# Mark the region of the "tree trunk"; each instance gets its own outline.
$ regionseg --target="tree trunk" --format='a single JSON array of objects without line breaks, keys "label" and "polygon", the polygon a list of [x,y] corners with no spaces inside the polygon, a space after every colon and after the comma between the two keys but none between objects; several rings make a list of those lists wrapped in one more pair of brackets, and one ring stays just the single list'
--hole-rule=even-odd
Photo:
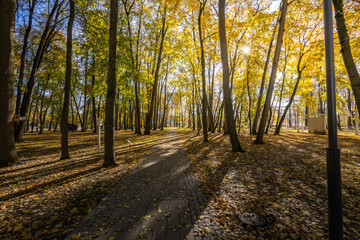
[{"label": "tree trunk", "polygon": [[273,117],[274,113],[273,115],[272,107],[270,107],[269,112],[270,112],[269,117],[267,122],[266,131],[265,129],[265,134],[268,134],[268,131],[270,127]]},{"label": "tree trunk", "polygon": [[[27,84],[27,88],[24,94],[20,109],[20,116],[26,116],[29,110],[29,106],[35,84],[36,76],[39,69],[42,58],[48,46],[51,39],[52,39],[55,32],[55,28],[56,24],[51,25],[53,18],[56,12],[55,21],[57,23],[57,19],[60,13],[56,10],[63,4],[61,2],[59,5],[59,0],[55,0],[54,5],[48,17],[42,36],[41,36],[39,45],[34,59],[32,68],[29,79]],[[15,130],[15,141],[19,142],[22,141],[23,130],[24,126],[24,122],[20,121]]]},{"label": "tree trunk", "polygon": [[347,98],[347,105],[350,117],[349,115],[348,118],[348,128],[352,128],[352,119],[354,116],[352,110],[351,92],[349,88],[348,87]]},{"label": "tree trunk", "polygon": [[93,133],[97,133],[97,126],[96,109],[96,101],[94,89],[95,87],[95,72],[94,74],[95,68],[95,58],[93,54],[93,60],[92,67],[93,65],[92,82],[92,111],[93,129]]},{"label": "tree trunk", "polygon": [[227,48],[226,32],[225,19],[225,0],[219,0],[219,32],[220,38],[221,56],[223,72],[223,87],[225,106],[226,110],[225,113],[227,116],[227,121],[230,138],[232,146],[232,152],[242,152],[244,151],[241,146],[238,137],[234,120],[234,115],[231,96],[231,92],[229,86],[230,73],[229,68]]},{"label": "tree trunk", "polygon": [[167,101],[166,103],[167,99],[167,74],[165,80],[164,85],[165,83],[164,90],[164,97],[163,110],[162,121],[161,126],[161,130],[165,129],[164,128],[165,123],[166,109]]},{"label": "tree trunk", "polygon": [[118,20],[118,0],[110,0],[110,22],[109,45],[109,63],[108,70],[107,91],[105,109],[105,146],[104,167],[115,166],[115,153],[114,149],[115,141],[115,133],[114,122],[116,90],[116,84],[117,62],[117,42]]},{"label": "tree trunk", "polygon": [[281,47],[283,41],[283,37],[285,28],[285,21],[288,3],[288,0],[283,0],[281,8],[281,14],[278,33],[276,46],[275,51],[270,79],[266,98],[264,107],[260,124],[258,132],[257,137],[254,143],[259,144],[263,144],[263,136],[265,131],[266,123],[268,116],[272,96],[276,77]]},{"label": "tree trunk", "polygon": [[[18,81],[17,86],[17,92],[16,103],[15,114],[19,115],[20,111],[20,107],[22,94],[22,87],[23,83],[25,66],[27,49],[28,45],[28,41],[32,26],[33,13],[35,8],[36,2],[36,0],[31,0],[33,1],[29,1],[29,10],[28,25],[26,28],[23,43],[21,55],[20,65]],[[18,124],[16,121],[15,124],[15,128],[16,130]]]},{"label": "tree trunk", "polygon": [[202,34],[201,17],[205,7],[207,0],[204,0],[204,2],[199,2],[200,4],[200,9],[198,19],[199,40],[200,44],[201,52],[201,63],[202,91],[202,115],[203,135],[203,140],[204,142],[208,142],[208,124],[207,113],[208,107],[206,90],[205,69],[205,56],[203,43],[204,39],[203,40]]},{"label": "tree trunk", "polygon": [[119,91],[120,92],[118,88],[117,91],[116,96],[115,111],[115,130],[118,130],[119,114],[119,107],[120,103],[119,101],[120,95]]},{"label": "tree trunk", "polygon": [[293,91],[289,101],[283,113],[278,125],[277,126],[274,134],[277,135],[280,133],[281,127],[285,119],[287,112],[289,109],[293,101],[296,94],[297,90],[301,77],[302,71],[304,70],[300,70],[299,72],[298,70],[298,75],[296,83]]},{"label": "tree trunk", "polygon": [[[208,110],[209,127],[209,131],[212,133],[216,132],[215,131],[215,128],[213,112],[213,99],[214,81],[214,77],[215,65],[213,68],[213,73],[211,78],[211,63],[209,65],[209,72],[208,70],[209,76],[209,98],[207,102]],[[210,80],[211,79],[211,82]]]},{"label": "tree trunk", "polygon": [[350,44],[349,36],[347,32],[347,28],[345,22],[343,4],[343,0],[333,0],[333,4],[335,9],[336,14],[335,14],[338,36],[340,41],[341,47],[341,51],[346,69],[350,80],[358,111],[360,114],[360,77],[355,63],[352,54]]},{"label": "tree trunk", "polygon": [[69,106],[70,98],[71,85],[72,63],[72,33],[73,25],[75,17],[75,5],[74,0],[69,0],[70,6],[70,13],[67,30],[67,43],[66,66],[65,80],[64,95],[64,102],[61,120],[61,151],[62,151],[60,159],[69,159],[70,157],[69,153],[68,138],[68,130],[69,132],[68,125]]},{"label": "tree trunk", "polygon": [[250,56],[248,56],[247,64],[246,79],[247,86],[248,100],[249,105],[248,108],[248,113],[249,129],[249,134],[252,134],[252,128],[251,130],[252,125],[251,122],[251,115],[252,103],[251,98],[250,83],[249,75],[250,71],[250,65],[249,67],[250,61]]},{"label": "tree trunk", "polygon": [[87,127],[86,128],[87,122],[87,101],[87,84],[88,66],[88,57],[86,53],[85,69],[84,84],[84,98],[83,115],[83,123],[82,127],[81,132],[85,132]]},{"label": "tree trunk", "polygon": [[259,96],[257,104],[257,108],[254,119],[253,124],[252,130],[252,134],[257,134],[257,132],[258,122],[261,110],[261,106],[263,97],[263,93],[265,85],[266,76],[268,69],[268,65],[269,65],[272,48],[273,43],[275,34],[276,32],[276,25],[275,23],[274,29],[271,40],[269,46],[267,54],[266,60],[262,77],[261,84],[259,92]]},{"label": "tree trunk", "polygon": [[14,137],[14,123],[13,119],[14,113],[14,71],[14,53],[15,31],[15,0],[0,1],[0,76],[0,148],[0,167],[5,167],[20,163],[16,153]]},{"label": "tree trunk", "polygon": [[161,65],[164,40],[167,31],[166,22],[166,10],[165,8],[162,18],[162,22],[161,37],[160,46],[156,67],[154,77],[154,84],[152,90],[151,100],[150,107],[149,111],[146,114],[146,120],[144,134],[149,135],[150,133],[154,108],[157,93],[159,78],[159,73]]}]

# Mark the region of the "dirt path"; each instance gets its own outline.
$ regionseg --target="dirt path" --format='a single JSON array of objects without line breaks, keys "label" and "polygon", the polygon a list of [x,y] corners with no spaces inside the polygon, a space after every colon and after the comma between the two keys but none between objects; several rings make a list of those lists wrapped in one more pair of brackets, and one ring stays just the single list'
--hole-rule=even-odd
[{"label": "dirt path", "polygon": [[125,239],[167,239],[171,240],[182,239],[221,239],[221,230],[212,220],[212,216],[206,209],[206,201],[198,187],[197,180],[193,174],[182,142],[176,130],[170,129],[163,137],[166,141],[160,140],[162,144],[156,144],[140,161],[115,187],[79,225],[66,239],[114,239],[118,240]]}]

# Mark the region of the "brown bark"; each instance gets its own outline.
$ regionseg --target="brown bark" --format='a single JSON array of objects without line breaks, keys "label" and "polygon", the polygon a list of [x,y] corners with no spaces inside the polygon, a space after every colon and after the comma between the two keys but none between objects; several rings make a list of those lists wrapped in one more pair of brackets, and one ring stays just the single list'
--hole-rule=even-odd
[{"label": "brown bark", "polygon": [[72,63],[72,33],[73,25],[75,17],[75,5],[74,0],[69,0],[70,6],[70,14],[67,29],[67,42],[66,65],[65,81],[64,94],[64,101],[61,120],[61,151],[62,151],[60,159],[69,159],[70,157],[69,153],[68,138],[68,121],[69,109],[70,97],[71,85]]},{"label": "brown bark", "polygon": [[97,133],[97,126],[96,109],[96,102],[94,88],[95,90],[95,56],[93,53],[92,64],[92,94],[92,111],[93,129],[93,133]]},{"label": "brown bark", "polygon": [[199,38],[201,53],[201,67],[202,87],[202,115],[203,135],[203,140],[204,142],[208,142],[208,119],[207,115],[208,106],[206,90],[205,69],[205,58],[204,47],[203,42],[204,40],[202,36],[202,32],[201,19],[207,0],[204,0],[204,2],[199,1],[200,7],[200,9],[198,17],[198,22]]},{"label": "brown bark", "polygon": [[[50,42],[54,35],[55,31],[56,24],[51,25],[55,14],[55,18],[54,22],[57,22],[57,19],[60,13],[59,9],[63,3],[59,3],[59,0],[55,0],[53,7],[48,17],[44,30],[40,39],[40,42],[34,59],[32,68],[29,79],[27,84],[27,88],[24,94],[20,109],[20,116],[26,116],[29,110],[29,107],[33,91],[35,84],[36,76],[40,66],[42,59],[43,55],[45,52]],[[24,122],[20,121],[15,130],[15,139],[17,142],[22,141],[23,130],[24,126]]]},{"label": "brown bark", "polygon": [[20,163],[15,150],[13,114],[14,114],[14,73],[14,52],[15,30],[15,0],[9,0],[7,1],[0,1],[0,137],[0,167],[5,167]]},{"label": "brown bark", "polygon": [[279,59],[285,28],[285,21],[288,3],[288,0],[283,0],[281,7],[281,14],[277,39],[271,74],[267,93],[264,107],[260,124],[258,131],[257,137],[254,143],[259,144],[263,144],[263,136],[265,131],[266,123],[268,118],[268,114],[270,109],[270,105],[274,87]]},{"label": "brown bark", "polygon": [[348,34],[344,16],[343,0],[333,0],[333,4],[336,12],[335,16],[338,35],[340,42],[343,59],[350,81],[358,111],[360,112],[360,76],[353,58],[350,45],[350,39]]},{"label": "brown bark", "polygon": [[297,67],[298,76],[296,82],[291,96],[287,105],[286,106],[281,118],[278,124],[277,125],[276,129],[274,134],[276,135],[280,134],[281,127],[285,119],[287,113],[293,101],[296,94],[301,77],[304,67],[300,69],[301,60],[301,56],[300,58]]},{"label": "brown bark", "polygon": [[226,109],[225,113],[227,116],[227,123],[233,152],[242,152],[244,151],[241,146],[238,137],[234,120],[234,115],[232,103],[230,87],[229,88],[230,73],[228,60],[227,45],[226,35],[225,16],[225,0],[219,0],[219,30],[220,40],[221,56],[223,72],[223,78],[224,104]]},{"label": "brown bark", "polygon": [[263,93],[265,86],[266,75],[268,70],[273,43],[276,30],[276,23],[275,25],[271,39],[268,50],[266,60],[262,77],[261,84],[259,92],[259,97],[258,99],[256,111],[253,123],[252,132],[252,134],[257,134],[257,127],[261,110],[261,106],[263,97]]},{"label": "brown bark", "polygon": [[109,45],[109,64],[108,68],[107,91],[105,109],[105,146],[104,167],[115,166],[115,153],[114,149],[115,141],[115,129],[114,125],[115,117],[114,115],[115,113],[116,83],[117,63],[117,41],[118,19],[118,0],[110,0],[110,22]]},{"label": "brown bark", "polygon": [[31,0],[33,1],[29,1],[29,10],[28,25],[26,28],[23,43],[21,55],[20,65],[18,82],[17,85],[17,92],[16,105],[15,114],[19,114],[22,92],[22,88],[24,76],[25,65],[28,42],[29,37],[32,27],[33,13],[35,8],[36,2],[36,0]]},{"label": "brown bark", "polygon": [[165,8],[162,18],[162,23],[161,36],[159,52],[154,76],[154,84],[152,90],[151,101],[149,110],[146,114],[146,120],[144,134],[145,134],[149,135],[150,133],[152,122],[152,118],[155,106],[155,102],[157,94],[158,88],[159,77],[160,67],[161,69],[162,56],[164,40],[168,28],[166,26],[166,10]]}]

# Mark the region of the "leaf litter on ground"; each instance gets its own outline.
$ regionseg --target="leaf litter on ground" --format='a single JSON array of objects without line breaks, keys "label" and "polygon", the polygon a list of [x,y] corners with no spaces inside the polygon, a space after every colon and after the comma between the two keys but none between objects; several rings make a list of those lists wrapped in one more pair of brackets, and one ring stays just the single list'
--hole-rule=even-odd
[{"label": "leaf litter on ground", "polygon": [[[65,160],[59,160],[61,151],[60,140],[60,133],[46,132],[42,135],[35,133],[25,134],[23,143],[16,144],[16,149],[23,164],[0,169],[0,239],[62,239],[74,229],[77,225],[114,186],[162,136],[163,132],[153,131],[151,135],[139,136],[131,132],[117,131],[115,148],[117,166],[112,168],[102,168],[103,160],[103,146],[99,149],[97,145],[97,135],[89,132],[82,133],[78,132],[70,133],[69,145],[71,159]],[[130,147],[127,139],[133,143]]]},{"label": "leaf litter on ground", "polygon": [[[328,239],[326,159],[327,136],[303,133],[285,132],[278,136],[271,134],[265,136],[265,145],[252,144],[256,137],[244,132],[240,133],[240,140],[243,148],[247,150],[244,154],[231,152],[229,136],[222,133],[216,133],[210,134],[208,143],[203,142],[203,137],[195,132],[183,130],[182,135],[193,169],[199,179],[202,191],[207,196],[208,206],[216,215],[216,221],[220,224],[225,239]],[[343,191],[344,239],[360,239],[360,214],[358,210],[360,206],[360,140],[359,136],[341,135],[338,140],[341,153]],[[267,224],[263,227],[253,227],[239,221],[238,214],[250,212],[260,214],[266,218]]]}]

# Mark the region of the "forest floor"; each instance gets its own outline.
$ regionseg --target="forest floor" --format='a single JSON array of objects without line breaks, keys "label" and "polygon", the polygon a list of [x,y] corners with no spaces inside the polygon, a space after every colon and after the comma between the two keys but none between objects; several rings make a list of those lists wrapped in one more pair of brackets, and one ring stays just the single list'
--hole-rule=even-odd
[{"label": "forest floor", "polygon": [[69,134],[70,160],[59,160],[61,154],[60,139],[60,133],[46,132],[40,135],[36,133],[27,133],[24,137],[24,142],[16,145],[17,152],[23,164],[0,169],[0,239],[64,239],[78,224],[113,187],[164,134],[160,131],[153,131],[151,135],[139,136],[129,131],[117,131],[115,149],[117,166],[113,168],[102,168],[103,158],[103,138],[100,150],[97,144],[98,134],[77,132]]},{"label": "forest floor", "polygon": [[[292,132],[284,132],[279,136],[269,135],[264,138],[266,145],[253,145],[254,137],[242,132],[239,138],[246,153],[231,153],[229,137],[220,133],[209,134],[209,143],[202,142],[203,138],[192,131],[181,129],[179,131],[194,172],[200,182],[200,187],[205,197],[206,210],[212,213],[213,221],[219,223],[224,239],[324,239],[328,238],[327,221],[326,155],[327,136]],[[102,169],[103,157],[103,148],[97,149],[97,134],[88,133],[70,133],[70,153],[72,158],[68,160],[60,160],[60,133],[45,132],[41,135],[34,133],[25,135],[23,143],[17,144],[17,150],[23,164],[0,169],[0,239],[64,239],[79,223],[113,188],[154,145],[168,141],[161,131],[153,131],[152,135],[138,136],[132,132],[116,131],[116,153],[118,167]],[[360,151],[360,136],[342,135],[338,137],[341,150],[342,169],[344,226],[345,239],[360,239]],[[266,217],[267,224],[262,227],[250,227],[239,220],[237,215],[244,212],[254,212]]]},{"label": "forest floor", "polygon": [[[256,137],[242,131],[240,138],[242,146],[247,152],[243,153],[232,153],[229,137],[220,133],[209,134],[209,143],[203,143],[203,137],[189,130],[183,130],[182,134],[189,157],[197,176],[201,183],[201,188],[207,199],[209,208],[215,212],[216,219],[220,225],[225,239],[328,239],[326,162],[327,135],[318,135],[305,133],[283,132],[278,137],[272,134],[266,135],[264,139],[267,144],[261,145],[252,144]],[[339,139],[339,148],[341,148],[341,157],[343,188],[344,239],[360,239],[360,137],[340,134]],[[238,219],[238,215],[245,212],[253,212],[266,217],[267,224],[262,227],[252,227],[243,223]]]}]

